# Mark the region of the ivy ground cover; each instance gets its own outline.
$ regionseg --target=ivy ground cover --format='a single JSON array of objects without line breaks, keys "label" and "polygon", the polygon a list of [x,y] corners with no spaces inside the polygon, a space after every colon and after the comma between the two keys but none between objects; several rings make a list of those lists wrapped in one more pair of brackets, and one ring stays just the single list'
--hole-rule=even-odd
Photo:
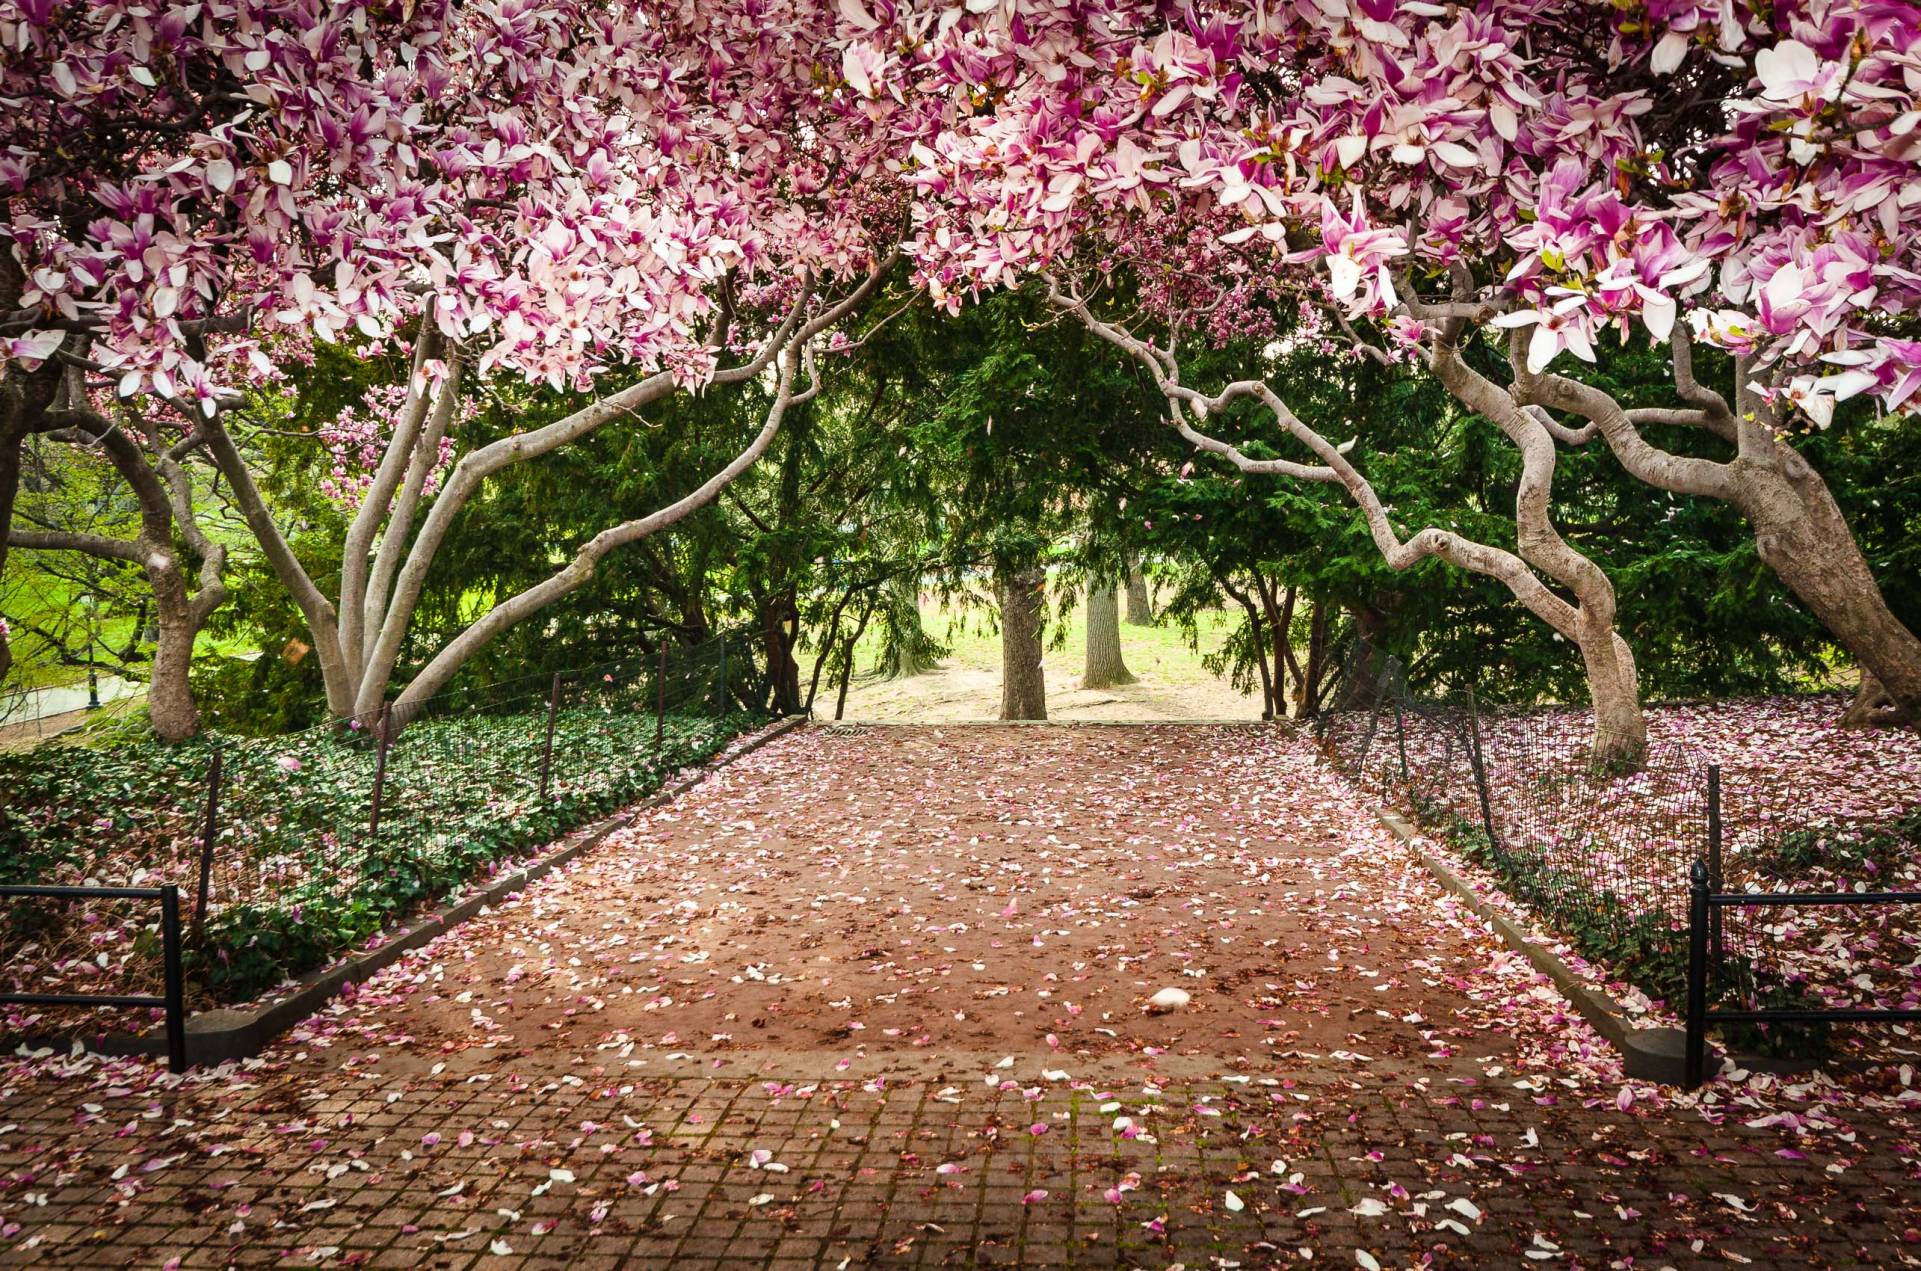
[{"label": "ivy ground cover", "polygon": [[[272,739],[206,738],[179,745],[137,744],[105,749],[45,748],[0,760],[0,883],[138,885],[179,884],[190,912],[195,900],[211,758],[217,747],[224,765],[204,936],[189,943],[189,978],[201,1003],[241,1001],[367,940],[423,904],[575,828],[657,790],[677,771],[707,759],[756,722],[751,716],[672,716],[655,751],[655,714],[635,701],[570,706],[557,712],[546,794],[542,795],[542,766],[547,747],[545,710],[456,716],[422,722],[398,735],[387,758],[377,830],[371,813],[379,750],[370,737],[329,727]],[[61,907],[42,901],[12,901],[0,919],[0,983],[37,992],[152,992],[158,984],[157,906],[95,903]],[[10,1008],[6,1027],[17,1032],[59,1021],[44,1012]]]},{"label": "ivy ground cover", "polygon": [[[1636,771],[1599,770],[1584,760],[1588,720],[1575,711],[1528,711],[1482,718],[1483,745],[1499,851],[1490,848],[1460,730],[1437,715],[1406,726],[1412,784],[1398,783],[1394,722],[1388,718],[1359,777],[1362,787],[1413,800],[1425,827],[1515,916],[1539,922],[1651,1023],[1673,1023],[1684,987],[1686,894],[1690,866],[1709,855],[1708,767],[1719,767],[1724,890],[1766,893],[1921,892],[1921,732],[1839,728],[1840,699],[1814,696],[1722,700],[1651,708],[1649,761]],[[1728,975],[1716,988],[1772,1006],[1921,1007],[1921,906],[1777,906],[1724,912]],[[1909,1043],[1910,1029],[1898,1027],[1812,1038]],[[1742,1043],[1771,1046],[1767,1037],[1743,1033]],[[1335,762],[1355,749],[1344,736]]]}]

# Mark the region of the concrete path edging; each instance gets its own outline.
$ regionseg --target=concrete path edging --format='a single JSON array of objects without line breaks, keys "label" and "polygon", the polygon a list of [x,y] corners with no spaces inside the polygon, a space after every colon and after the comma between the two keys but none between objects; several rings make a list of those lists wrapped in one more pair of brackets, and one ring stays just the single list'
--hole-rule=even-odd
[{"label": "concrete path edging", "polygon": [[[258,1006],[216,1009],[191,1015],[186,1023],[188,1064],[210,1065],[257,1056],[275,1037],[317,1012],[349,985],[361,982],[487,908],[517,893],[591,849],[646,811],[671,801],[698,785],[713,773],[808,722],[806,716],[795,715],[782,720],[738,748],[710,759],[696,773],[557,841],[562,845],[493,879],[484,888],[444,904],[389,934],[379,945],[335,965],[310,973],[286,996]],[[88,1051],[106,1055],[165,1055],[167,1047],[164,1026],[144,1033],[69,1034],[31,1039],[21,1049],[67,1049],[77,1044]]]},{"label": "concrete path edging", "polygon": [[[1532,941],[1512,922],[1478,897],[1470,886],[1441,861],[1419,846],[1415,828],[1399,813],[1384,810],[1378,815],[1383,826],[1406,846],[1425,869],[1491,927],[1505,944],[1523,955],[1541,973],[1547,976],[1576,1010],[1623,1057],[1625,1074],[1630,1078],[1674,1085],[1682,1084],[1685,1071],[1685,1032],[1672,1027],[1636,1028],[1628,1020],[1628,1011],[1608,994],[1589,985],[1551,950]],[[1710,1045],[1708,1070],[1713,1071],[1718,1061]]]}]

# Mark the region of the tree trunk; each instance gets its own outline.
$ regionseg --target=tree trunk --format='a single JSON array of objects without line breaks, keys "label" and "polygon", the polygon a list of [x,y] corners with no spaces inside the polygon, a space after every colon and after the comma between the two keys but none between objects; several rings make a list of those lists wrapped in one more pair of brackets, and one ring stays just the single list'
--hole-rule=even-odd
[{"label": "tree trunk", "polygon": [[1645,753],[1647,740],[1646,720],[1640,703],[1637,669],[1630,649],[1610,624],[1591,623],[1576,642],[1581,651],[1589,685],[1594,718],[1592,758],[1601,763],[1637,763]]},{"label": "tree trunk", "polygon": [[1898,705],[1872,672],[1863,669],[1857,694],[1839,722],[1844,727],[1868,727],[1901,725],[1914,722],[1915,716]]},{"label": "tree trunk", "polygon": [[1150,626],[1154,623],[1150,591],[1142,569],[1137,562],[1129,566],[1126,579],[1126,622],[1131,625]]},{"label": "tree trunk", "polygon": [[1266,641],[1264,637],[1262,617],[1250,601],[1244,604],[1249,626],[1250,634],[1263,690],[1263,720],[1271,720],[1281,713],[1280,693],[1270,672]]},{"label": "tree trunk", "polygon": [[842,617],[854,593],[850,590],[843,593],[832,613],[827,634],[816,656],[803,706],[803,712],[811,716],[823,670],[832,655],[839,647],[839,637]]},{"label": "tree trunk", "polygon": [[774,713],[782,716],[798,713],[801,707],[798,661],[793,655],[795,609],[791,595],[781,594],[770,598],[763,606],[762,615],[763,646],[767,657],[768,673]]},{"label": "tree trunk", "polygon": [[1295,682],[1303,682],[1305,677],[1292,649],[1292,621],[1298,595],[1297,587],[1287,587],[1277,614],[1272,614],[1271,621],[1276,683],[1275,704],[1277,718],[1286,716],[1286,687],[1291,673]]},{"label": "tree trunk", "polygon": [[887,641],[883,649],[879,668],[883,676],[889,679],[909,678],[933,669],[937,663],[932,654],[934,646],[926,634],[920,613],[918,578],[904,577],[888,582],[884,622]]},{"label": "tree trunk", "polygon": [[[1672,341],[1675,388],[1698,409],[1683,414],[1737,448],[1735,457],[1726,463],[1669,453],[1647,443],[1629,412],[1605,392],[1563,376],[1526,376],[1518,366],[1514,399],[1569,410],[1590,420],[1631,475],[1659,489],[1717,499],[1732,504],[1750,520],[1759,556],[1853,656],[1863,671],[1863,696],[1842,722],[1863,724],[1921,715],[1921,640],[1891,613],[1833,496],[1818,472],[1776,432],[1774,408],[1752,389],[1745,358],[1735,359],[1735,406],[1694,379],[1690,342],[1682,328]],[[1890,711],[1875,710],[1870,676],[1891,704]]]},{"label": "tree trunk", "polygon": [[1921,641],[1892,613],[1826,483],[1796,454],[1779,466],[1762,467],[1740,458],[1731,465],[1736,475],[1734,500],[1751,521],[1759,556],[1849,652],[1862,669],[1864,694],[1869,703],[1886,702],[1880,707],[1858,701],[1842,722],[1859,726],[1921,718]]},{"label": "tree trunk", "polygon": [[843,719],[854,663],[856,646],[868,625],[874,610],[875,603],[871,596],[854,631],[846,640],[845,651],[840,672],[837,698],[834,718],[837,722]]},{"label": "tree trunk", "polygon": [[200,624],[196,622],[183,592],[178,598],[161,597],[157,606],[157,638],[147,699],[152,728],[162,741],[175,742],[194,737],[200,730],[200,715],[191,690],[190,673],[193,651]]},{"label": "tree trunk", "polygon": [[[1515,495],[1516,544],[1525,572],[1495,557],[1486,572],[1506,583],[1523,605],[1579,647],[1588,677],[1594,714],[1593,757],[1604,764],[1637,762],[1645,751],[1646,727],[1638,696],[1638,682],[1631,653],[1617,632],[1617,597],[1612,581],[1594,561],[1567,542],[1553,521],[1552,487],[1558,463],[1557,436],[1539,415],[1523,407],[1511,393],[1469,366],[1461,355],[1457,329],[1435,346],[1432,370],[1457,401],[1491,420],[1522,456],[1522,468]],[[1508,353],[1518,376],[1526,371],[1519,339],[1508,339]],[[1573,595],[1573,605],[1534,574],[1536,570]]]},{"label": "tree trunk", "polygon": [[1093,583],[1088,587],[1083,688],[1096,689],[1133,683],[1136,679],[1125,666],[1120,636],[1119,594],[1111,583]]},{"label": "tree trunk", "polygon": [[1321,682],[1325,672],[1327,645],[1327,624],[1325,607],[1317,600],[1312,602],[1309,623],[1309,644],[1306,668],[1299,680],[1298,695],[1295,700],[1294,719],[1305,719],[1319,715]]},{"label": "tree trunk", "polygon": [[1045,580],[1044,569],[1030,567],[1001,572],[998,580],[1000,597],[1003,677],[1001,720],[1045,720],[1046,710],[1041,635]]},{"label": "tree trunk", "polygon": [[[1273,719],[1283,714],[1282,697],[1285,682],[1270,678],[1264,640],[1262,634],[1263,618],[1252,597],[1234,587],[1225,574],[1219,571],[1211,571],[1223,592],[1242,607],[1249,624],[1250,635],[1262,683],[1263,693],[1263,719]],[[1265,586],[1257,570],[1254,574],[1257,591]],[[1277,677],[1283,673],[1277,659],[1275,671]]]}]

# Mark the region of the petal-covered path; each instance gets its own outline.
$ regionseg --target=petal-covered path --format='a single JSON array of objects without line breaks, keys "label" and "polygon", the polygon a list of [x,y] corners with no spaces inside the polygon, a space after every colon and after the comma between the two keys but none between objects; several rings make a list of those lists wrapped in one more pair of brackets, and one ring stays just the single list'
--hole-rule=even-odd
[{"label": "petal-covered path", "polygon": [[[45,1058],[0,1069],[0,1261],[71,1266],[357,1265],[399,1267],[667,1265],[1620,1266],[1921,1264],[1921,1095],[1899,1069],[1835,1085],[1757,1077],[1716,1083],[1698,1100],[1623,1080],[1609,1053],[1548,986],[1454,906],[1302,745],[1267,727],[808,729],[755,752],[512,901],[451,933],[302,1027],[257,1063],[177,1080],[141,1064]],[[1184,1008],[1154,1014],[1148,998],[1166,988],[1190,995]]]}]

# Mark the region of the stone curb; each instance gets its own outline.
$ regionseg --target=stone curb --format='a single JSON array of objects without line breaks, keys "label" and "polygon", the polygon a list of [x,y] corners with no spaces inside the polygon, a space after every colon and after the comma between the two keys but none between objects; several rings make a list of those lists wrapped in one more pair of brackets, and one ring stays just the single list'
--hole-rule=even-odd
[{"label": "stone curb", "polygon": [[[1628,1022],[1626,1010],[1609,995],[1590,986],[1553,952],[1531,941],[1509,920],[1478,897],[1464,880],[1416,843],[1416,831],[1401,814],[1384,810],[1378,815],[1381,822],[1439,882],[1491,926],[1503,942],[1527,958],[1537,971],[1547,976],[1587,1022],[1623,1056],[1625,1073],[1630,1078],[1674,1085],[1682,1084],[1685,1071],[1685,1032],[1675,1028],[1635,1028]],[[1707,1068],[1711,1074],[1718,1066],[1718,1054],[1710,1044]]]},{"label": "stone curb", "polygon": [[[321,1009],[347,986],[364,980],[480,912],[518,892],[602,842],[641,813],[679,797],[725,766],[808,722],[805,716],[789,716],[736,750],[711,759],[695,774],[560,840],[564,845],[491,880],[483,890],[447,903],[394,932],[378,946],[344,962],[308,974],[287,997],[254,1008],[222,1008],[191,1015],[186,1024],[188,1062],[192,1065],[210,1065],[257,1056],[273,1038]],[[28,1040],[22,1048],[53,1047],[64,1051],[78,1042],[88,1051],[106,1055],[165,1055],[165,1027],[145,1033],[70,1034]]]}]

